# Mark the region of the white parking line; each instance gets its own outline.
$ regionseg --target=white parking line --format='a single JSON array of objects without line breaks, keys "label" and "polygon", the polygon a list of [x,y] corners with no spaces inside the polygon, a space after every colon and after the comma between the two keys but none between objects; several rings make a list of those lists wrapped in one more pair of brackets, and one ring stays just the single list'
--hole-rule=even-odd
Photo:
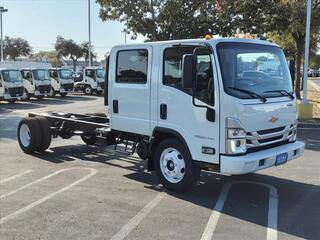
[{"label": "white parking line", "polygon": [[41,182],[47,179],[59,174],[63,172],[78,169],[82,169],[80,168],[69,168],[65,169],[61,169],[53,173],[36,180],[21,187],[15,190],[10,191],[10,192],[5,193],[1,195],[0,194],[0,199],[2,199],[18,192],[33,185]]},{"label": "white parking line", "polygon": [[2,180],[0,180],[0,184],[2,184],[13,180],[29,173],[33,172],[33,170],[27,170],[23,172],[10,177]]},{"label": "white parking line", "polygon": [[[97,173],[97,170],[92,168],[78,167],[80,168],[74,168],[64,169],[60,170],[59,173],[62,172],[66,171],[79,169],[80,170],[89,170],[90,172],[89,174],[74,182],[70,184],[63,188],[59,189],[59,190],[48,195],[32,203],[27,206],[20,209],[15,212],[4,217],[0,219],[0,225],[6,222],[29,210],[46,201],[63,192],[68,190],[84,181],[88,179]],[[54,173],[57,173],[58,171],[57,172]]]},{"label": "white parking line", "polygon": [[161,201],[164,198],[165,194],[164,192],[159,192],[161,193],[158,193],[156,197],[155,197],[143,208],[126,224],[121,228],[119,232],[114,235],[111,239],[112,240],[122,240],[127,237],[132,230],[138,226],[141,222]]},{"label": "white parking line", "polygon": [[231,183],[226,183],[223,187],[221,191],[218,199],[215,205],[211,215],[209,219],[203,234],[200,240],[211,240],[213,236],[215,230],[220,216],[224,206],[227,196],[232,185],[239,184],[255,184],[263,186],[269,189],[269,200],[268,217],[267,236],[267,240],[277,240],[277,236],[278,214],[278,194],[276,189],[274,186],[267,184],[258,182],[244,181],[239,181]]}]

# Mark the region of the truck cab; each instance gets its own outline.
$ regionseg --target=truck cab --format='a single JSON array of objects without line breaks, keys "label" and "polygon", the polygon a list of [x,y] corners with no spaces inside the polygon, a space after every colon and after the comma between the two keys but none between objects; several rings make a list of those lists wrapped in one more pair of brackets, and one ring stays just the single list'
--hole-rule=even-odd
[{"label": "truck cab", "polygon": [[20,70],[24,80],[24,94],[22,99],[27,100],[31,98],[31,97],[35,97],[39,99],[41,99],[45,96],[49,94],[51,90],[51,81],[48,70],[46,69],[29,68],[25,68]]},{"label": "truck cab", "polygon": [[296,140],[297,130],[297,104],[288,67],[284,53],[278,45],[261,40],[230,38],[220,38],[208,40],[201,39],[195,40],[168,41],[135,45],[123,45],[112,48],[107,64],[105,103],[109,105],[110,125],[113,132],[130,136],[140,136],[148,161],[148,170],[156,170],[162,183],[168,188],[176,191],[185,190],[200,174],[199,169],[207,169],[230,175],[241,175],[284,164],[301,156],[304,150],[304,143]]},{"label": "truck cab", "polygon": [[49,73],[51,80],[51,87],[50,96],[54,96],[58,94],[63,97],[67,95],[68,93],[73,92],[74,86],[74,80],[72,74],[73,74],[71,70],[70,69],[58,68],[51,68],[50,70],[49,68]]},{"label": "truck cab", "polygon": [[75,90],[79,90],[84,92],[87,95],[93,95],[91,94],[95,93],[98,95],[102,94],[102,93],[104,89],[104,83],[105,73],[103,68],[97,67],[88,67],[84,69],[83,75],[83,79],[82,81],[75,84]]},{"label": "truck cab", "polygon": [[0,99],[3,100],[7,101],[12,103],[21,98],[23,95],[24,90],[23,79],[19,70],[15,69],[0,69]]}]

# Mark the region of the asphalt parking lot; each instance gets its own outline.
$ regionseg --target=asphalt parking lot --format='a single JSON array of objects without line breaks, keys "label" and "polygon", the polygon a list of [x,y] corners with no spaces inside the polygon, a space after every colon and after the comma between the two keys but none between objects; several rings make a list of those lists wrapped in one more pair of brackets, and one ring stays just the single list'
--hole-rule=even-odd
[{"label": "asphalt parking lot", "polygon": [[284,165],[244,176],[230,177],[203,171],[197,187],[189,193],[179,194],[164,191],[155,175],[145,172],[145,163],[134,156],[127,156],[115,153],[109,148],[100,145],[88,147],[77,137],[67,140],[57,139],[53,140],[51,147],[44,155],[26,155],[20,150],[16,138],[16,127],[21,117],[26,116],[29,111],[37,112],[54,110],[83,113],[92,112],[105,112],[102,97],[77,95],[72,95],[65,98],[45,99],[40,101],[20,102],[13,104],[0,103],[0,239],[159,239],[274,239],[320,239],[320,128],[299,128],[299,138],[306,142],[306,149],[304,157]]}]

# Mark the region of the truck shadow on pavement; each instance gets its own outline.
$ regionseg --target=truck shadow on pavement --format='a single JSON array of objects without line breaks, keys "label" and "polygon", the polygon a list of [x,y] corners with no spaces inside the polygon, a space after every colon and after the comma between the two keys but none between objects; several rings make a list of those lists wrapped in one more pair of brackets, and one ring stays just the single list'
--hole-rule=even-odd
[{"label": "truck shadow on pavement", "polygon": [[[196,187],[188,193],[179,194],[168,191],[167,194],[171,196],[211,210],[213,209],[224,184],[229,182],[244,181],[263,183],[271,185],[277,189],[279,198],[278,211],[278,235],[287,234],[305,239],[320,239],[320,223],[319,219],[320,213],[320,186],[281,178],[274,176],[259,174],[251,174],[240,176],[226,176],[210,172],[203,171]],[[46,153],[36,156],[44,160],[54,163],[73,162],[71,161],[96,162],[106,164],[113,167],[122,168],[133,172],[122,176],[125,178],[145,184],[145,188],[151,189],[155,191],[164,191],[163,187],[159,187],[159,181],[155,174],[146,172],[146,162],[134,156],[129,156],[115,152],[112,147],[76,145],[71,146],[64,146],[51,148],[52,153]],[[227,231],[225,221],[230,221],[228,217],[236,219],[235,221],[244,221],[252,223],[259,226],[268,227],[268,221],[269,190],[262,186],[251,184],[237,184],[236,187],[232,187],[225,202],[217,228],[221,228]],[[237,231],[232,228],[232,225],[227,224],[232,231]]]}]

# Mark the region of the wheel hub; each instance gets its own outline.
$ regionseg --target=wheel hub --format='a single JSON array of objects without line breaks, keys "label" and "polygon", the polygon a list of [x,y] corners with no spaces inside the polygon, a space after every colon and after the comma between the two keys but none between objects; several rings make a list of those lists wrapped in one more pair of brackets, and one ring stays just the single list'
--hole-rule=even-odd
[{"label": "wheel hub", "polygon": [[24,147],[28,147],[30,144],[31,139],[31,135],[29,127],[25,124],[24,124],[22,125],[21,125],[19,134],[20,136],[20,140],[22,144]]},{"label": "wheel hub", "polygon": [[163,151],[160,158],[160,167],[164,177],[170,182],[175,183],[176,183],[180,182],[183,178],[185,174],[185,161],[183,158],[182,154],[177,150],[173,148],[168,148]]}]

